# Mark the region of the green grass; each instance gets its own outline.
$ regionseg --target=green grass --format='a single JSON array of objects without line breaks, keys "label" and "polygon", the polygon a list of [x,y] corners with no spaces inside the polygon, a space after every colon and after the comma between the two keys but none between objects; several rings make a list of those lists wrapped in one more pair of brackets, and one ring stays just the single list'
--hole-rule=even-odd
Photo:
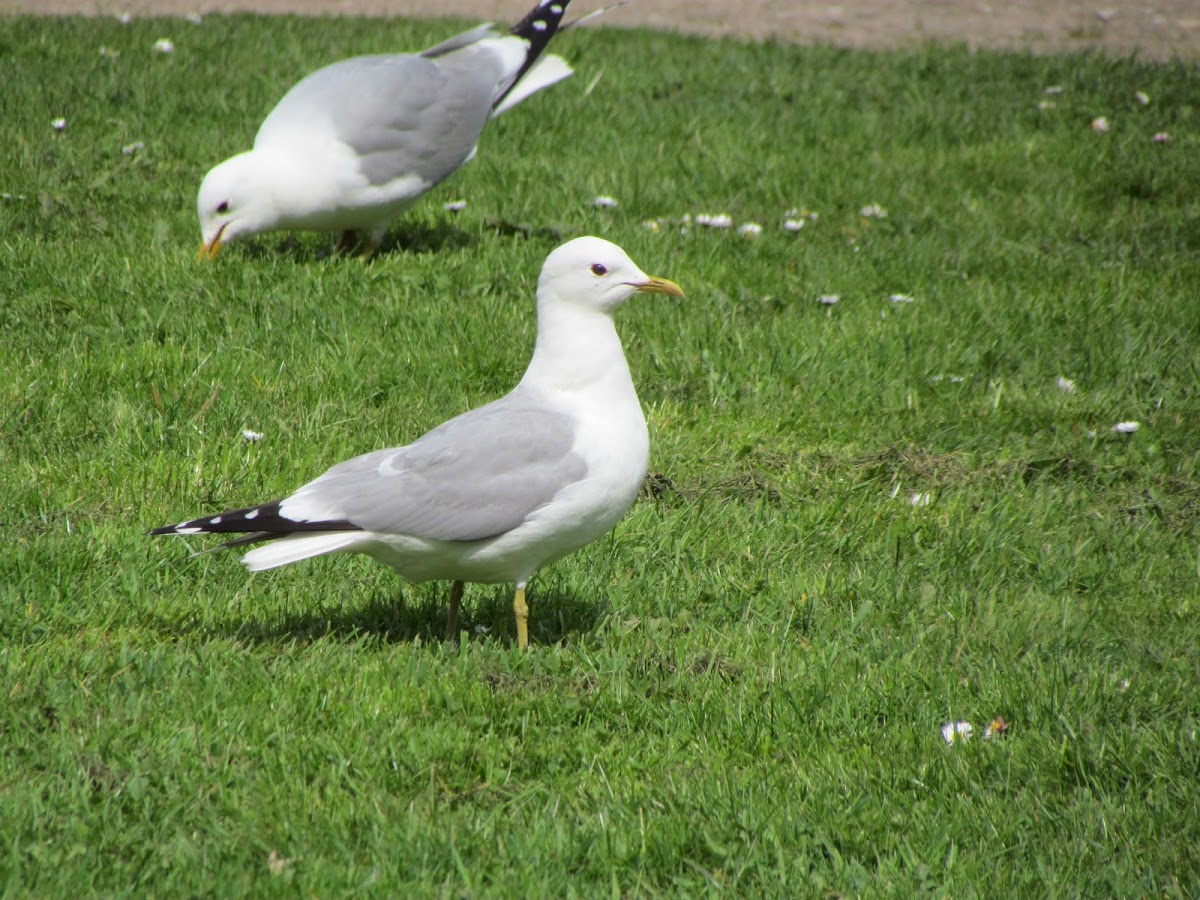
[{"label": "green grass", "polygon": [[[1087,56],[1037,57],[936,48],[887,55],[580,28],[557,42],[579,75],[493,123],[476,161],[409,214],[370,264],[330,257],[331,238],[267,236],[197,265],[194,193],[207,167],[248,146],[258,122],[290,83],[319,64],[350,54],[422,46],[450,33],[450,23],[213,17],[187,22],[4,19],[0,46],[0,468],[0,892],[46,896],[97,894],[304,896],[758,894],[1189,896],[1200,892],[1200,128],[1195,66]],[[542,572],[531,586],[531,653],[514,650],[508,588],[468,587],[462,643],[442,645],[446,585],[410,586],[365,559],[324,559],[251,578],[230,554],[185,561],[185,543],[144,538],[146,528],[283,494],[347,455],[403,442],[514,384],[533,344],[533,284],[545,254],[574,232],[616,240],[648,271],[680,281],[687,300],[638,299],[618,321],[652,430],[652,486],[611,536]],[[643,219],[719,211],[766,226],[756,242],[719,230],[644,230]],[[947,748],[939,726],[961,718],[976,723],[976,739]],[[797,235],[778,227],[793,205],[821,213]],[[982,743],[977,734],[997,714],[1012,723],[1005,738]],[[617,210],[592,209],[598,193],[618,197]],[[461,195],[469,206],[453,217],[440,204]],[[151,52],[160,36],[176,41],[171,56]],[[859,216],[874,201],[888,217]]]}]

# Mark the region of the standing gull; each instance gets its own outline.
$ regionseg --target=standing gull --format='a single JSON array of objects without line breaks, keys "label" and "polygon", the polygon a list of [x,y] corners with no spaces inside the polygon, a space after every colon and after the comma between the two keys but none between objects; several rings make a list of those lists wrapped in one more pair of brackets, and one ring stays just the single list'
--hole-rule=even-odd
[{"label": "standing gull", "polygon": [[453,637],[463,582],[513,583],[518,646],[528,646],[525,586],[536,571],[604,535],[624,516],[641,486],[648,464],[648,431],[612,317],[613,311],[638,291],[683,296],[675,282],[646,275],[613,243],[585,236],[562,245],[547,257],[537,284],[537,335],[533,356],[520,383],[504,397],[449,420],[407,446],[376,451],[340,463],[284,499],[156,529],[149,534],[240,533],[222,548],[264,543],[242,557],[252,572],[335,552],[365,552],[413,582],[452,580],[447,636]]},{"label": "standing gull", "polygon": [[225,241],[275,230],[342,231],[342,245],[351,247],[355,231],[366,231],[368,253],[378,248],[390,224],[411,204],[473,157],[486,121],[573,72],[562,57],[542,53],[560,25],[568,0],[542,0],[511,32],[502,35],[486,23],[419,53],[351,57],[318,70],[297,83],[262,122],[252,148],[210,169],[199,188],[197,206],[202,238],[200,257],[214,258]]}]

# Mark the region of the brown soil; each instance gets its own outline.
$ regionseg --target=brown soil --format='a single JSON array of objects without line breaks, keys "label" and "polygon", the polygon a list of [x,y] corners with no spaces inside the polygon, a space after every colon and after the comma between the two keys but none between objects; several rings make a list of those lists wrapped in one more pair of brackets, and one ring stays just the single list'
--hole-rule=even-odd
[{"label": "brown soil", "polygon": [[[666,29],[708,34],[737,34],[754,38],[772,37],[791,42],[886,48],[929,42],[961,42],[973,47],[1017,48],[1040,52],[1093,49],[1157,59],[1200,59],[1200,0],[952,0],[842,0],[838,2],[807,2],[803,0],[635,0],[604,15],[604,25]],[[100,15],[171,16],[242,11],[323,15],[415,16],[454,15],[483,21],[514,22],[526,12],[531,0],[326,0],[27,0],[0,0],[0,13],[91,14]],[[603,0],[585,0],[576,4],[581,14],[601,6]]]}]

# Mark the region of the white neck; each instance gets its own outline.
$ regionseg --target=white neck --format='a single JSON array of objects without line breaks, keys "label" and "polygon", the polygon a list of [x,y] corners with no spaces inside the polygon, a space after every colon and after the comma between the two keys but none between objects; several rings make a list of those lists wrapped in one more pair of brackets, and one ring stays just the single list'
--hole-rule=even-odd
[{"label": "white neck", "polygon": [[539,301],[537,339],[531,361],[521,383],[547,392],[600,393],[610,402],[631,399],[636,403],[636,394],[620,341],[610,314],[553,298]]},{"label": "white neck", "polygon": [[336,170],[329,166],[324,167],[310,165],[307,156],[279,152],[271,148],[257,148],[247,155],[263,195],[267,196],[277,222],[275,227],[280,229],[312,227],[319,228],[329,227],[322,219],[332,209],[337,209],[340,186],[328,173]]}]

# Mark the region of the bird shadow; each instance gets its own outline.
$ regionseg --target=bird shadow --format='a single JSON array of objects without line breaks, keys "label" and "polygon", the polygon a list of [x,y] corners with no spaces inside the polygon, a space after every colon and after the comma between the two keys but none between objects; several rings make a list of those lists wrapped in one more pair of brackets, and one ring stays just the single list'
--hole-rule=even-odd
[{"label": "bird shadow", "polygon": [[[445,219],[434,222],[407,221],[389,231],[379,248],[367,257],[367,261],[381,257],[411,254],[425,254],[470,247],[476,243],[476,236]],[[265,237],[243,243],[237,248],[237,252],[255,261],[286,259],[294,263],[314,263],[342,258],[355,259],[360,258],[365,245],[349,253],[338,250],[336,235],[299,236],[290,234],[281,241],[273,241]]]},{"label": "bird shadow", "polygon": [[417,220],[404,221],[401,225],[390,230],[374,256],[401,254],[425,254],[467,248],[475,245],[477,241],[476,236],[447,220],[442,219],[432,222]]},{"label": "bird shadow", "polygon": [[[159,629],[176,637],[182,632],[252,644],[309,644],[319,640],[366,641],[386,645],[402,643],[444,643],[449,602],[444,592],[435,599],[412,602],[399,594],[379,593],[362,606],[350,608],[330,604],[266,619],[226,620],[219,622],[178,619],[155,622]],[[589,601],[558,591],[528,593],[530,644],[554,645],[594,630],[611,609],[607,600]],[[469,585],[458,615],[457,637],[475,641],[490,641],[515,645],[515,623],[510,589],[471,593]]]}]

